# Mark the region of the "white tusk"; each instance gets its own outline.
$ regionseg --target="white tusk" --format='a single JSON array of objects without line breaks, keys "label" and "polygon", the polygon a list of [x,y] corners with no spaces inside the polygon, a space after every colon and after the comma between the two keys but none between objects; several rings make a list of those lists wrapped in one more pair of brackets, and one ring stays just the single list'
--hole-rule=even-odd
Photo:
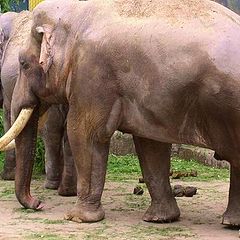
[{"label": "white tusk", "polygon": [[34,109],[30,108],[32,109],[22,109],[19,115],[16,120],[11,127],[0,139],[0,150],[3,151],[4,151],[8,144],[10,143],[19,135],[26,125],[32,114]]},{"label": "white tusk", "polygon": [[16,144],[15,143],[15,139],[13,140],[6,146],[1,149],[1,151],[6,151],[10,150],[15,149]]}]

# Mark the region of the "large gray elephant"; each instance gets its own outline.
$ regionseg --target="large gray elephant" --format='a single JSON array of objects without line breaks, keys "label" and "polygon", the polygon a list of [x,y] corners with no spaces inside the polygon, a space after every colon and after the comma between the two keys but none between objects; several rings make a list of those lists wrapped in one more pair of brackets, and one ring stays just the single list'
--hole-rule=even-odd
[{"label": "large gray elephant", "polygon": [[[65,131],[65,124],[67,109],[67,107],[63,105],[52,105],[43,117],[39,129],[40,134],[44,141],[45,148],[46,170],[46,179],[45,188],[58,189],[59,194],[65,196],[76,195],[76,174],[73,160]],[[18,57],[21,47],[26,44],[27,38],[30,34],[32,22],[32,13],[25,11],[18,14],[14,13],[7,13],[2,15],[0,19],[0,27],[2,39],[2,44],[0,44],[2,48],[1,65],[1,79],[3,98],[3,103],[5,131],[9,129],[11,125],[10,116],[11,103],[13,90],[19,74],[18,67]],[[6,180],[14,179],[15,165],[15,150],[6,151],[6,155],[4,169],[2,176]]]},{"label": "large gray elephant", "polygon": [[133,134],[143,173],[151,198],[151,204],[143,218],[145,221],[162,222],[174,221],[179,218],[180,212],[175,199],[172,194],[169,181],[170,151],[171,143],[183,143],[205,147],[215,150],[220,159],[225,159],[231,163],[230,189],[228,206],[223,218],[223,224],[240,225],[240,155],[239,151],[240,89],[240,17],[223,6],[208,0],[151,0],[121,0],[92,0],[85,2],[74,0],[46,0],[35,8],[32,28],[28,43],[19,55],[20,75],[14,89],[11,110],[13,126],[6,136],[0,139],[0,148],[4,147],[15,137],[17,160],[15,186],[17,199],[26,208],[38,209],[42,208],[41,202],[30,194],[30,184],[39,117],[49,104],[69,103],[69,110],[67,120],[68,135],[78,174],[78,201],[72,210],[66,215],[67,219],[80,222],[94,222],[104,218],[104,212],[101,203],[101,199],[105,178],[110,138],[116,129]]}]

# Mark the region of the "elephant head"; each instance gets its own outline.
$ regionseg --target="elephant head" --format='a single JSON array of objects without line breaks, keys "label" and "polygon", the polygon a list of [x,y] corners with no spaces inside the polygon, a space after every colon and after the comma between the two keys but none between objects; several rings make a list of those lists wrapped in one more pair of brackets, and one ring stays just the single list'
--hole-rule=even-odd
[{"label": "elephant head", "polygon": [[71,76],[71,68],[74,55],[73,48],[74,50],[75,33],[70,23],[73,19],[62,18],[66,11],[72,10],[74,4],[79,3],[78,1],[73,1],[68,5],[69,9],[59,10],[60,3],[58,4],[46,1],[38,5],[33,14],[33,23],[27,46],[23,48],[19,55],[19,76],[15,85],[12,99],[11,112],[12,127],[0,140],[0,149],[11,148],[14,144],[14,138],[16,141],[16,172],[15,181],[16,195],[19,201],[24,207],[29,208],[38,209],[42,207],[40,201],[32,197],[30,193],[30,185],[36,141],[39,116],[43,114],[50,104],[54,104],[67,103],[67,87],[70,82]]}]

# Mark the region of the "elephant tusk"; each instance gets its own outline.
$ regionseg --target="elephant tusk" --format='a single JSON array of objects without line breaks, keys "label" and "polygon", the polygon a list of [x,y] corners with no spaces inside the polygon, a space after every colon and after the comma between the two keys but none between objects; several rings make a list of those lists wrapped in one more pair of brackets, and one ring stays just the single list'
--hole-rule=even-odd
[{"label": "elephant tusk", "polygon": [[11,127],[0,139],[0,151],[4,151],[6,146],[8,149],[8,145],[19,135],[26,125],[32,114],[34,109],[30,108],[28,109],[22,109],[19,115],[16,120]]},{"label": "elephant tusk", "polygon": [[15,139],[13,140],[6,146],[1,149],[1,151],[8,151],[14,149],[15,149],[16,145],[15,143]]}]

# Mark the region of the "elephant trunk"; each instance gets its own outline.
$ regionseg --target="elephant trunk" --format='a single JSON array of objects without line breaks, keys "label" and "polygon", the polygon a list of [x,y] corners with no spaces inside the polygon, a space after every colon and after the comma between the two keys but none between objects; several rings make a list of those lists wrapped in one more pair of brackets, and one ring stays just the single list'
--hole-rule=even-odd
[{"label": "elephant trunk", "polygon": [[16,167],[15,184],[15,188],[16,196],[18,200],[25,208],[29,208],[37,210],[43,207],[39,200],[31,196],[30,190],[30,186],[33,168],[37,136],[37,132],[39,115],[39,109],[35,108],[32,114],[25,127],[17,137],[16,140]]}]

